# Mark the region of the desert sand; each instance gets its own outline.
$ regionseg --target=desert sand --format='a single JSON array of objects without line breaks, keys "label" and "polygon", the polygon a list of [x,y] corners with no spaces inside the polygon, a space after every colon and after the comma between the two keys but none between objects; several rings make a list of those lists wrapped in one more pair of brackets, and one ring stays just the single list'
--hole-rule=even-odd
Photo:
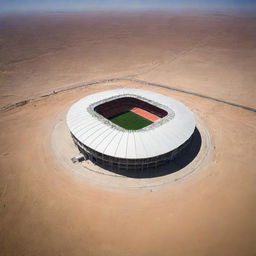
[{"label": "desert sand", "polygon": [[[256,145],[255,116],[256,16],[250,13],[201,11],[191,12],[83,13],[78,14],[56,13],[49,14],[6,16],[0,18],[0,97],[1,114],[0,121],[0,255],[119,255],[153,255],[256,255],[255,155]],[[149,186],[135,188],[124,186],[111,186],[102,174],[82,176],[69,167],[70,159],[57,158],[52,139],[56,125],[65,121],[66,114],[72,103],[91,93],[121,87],[140,88],[168,95],[182,102],[190,108],[201,121],[210,135],[209,154],[201,165],[190,175],[174,182],[168,182],[162,186],[154,186],[154,178],[142,182]],[[25,105],[15,107],[15,103],[33,98]],[[182,92],[182,90],[206,96],[202,97]],[[172,174],[160,178],[171,180]],[[99,80],[118,78],[109,82]],[[137,79],[151,84],[126,79]],[[236,106],[227,104],[222,101],[238,104]],[[167,88],[178,88],[178,92]],[[157,84],[167,86],[158,88]]]}]

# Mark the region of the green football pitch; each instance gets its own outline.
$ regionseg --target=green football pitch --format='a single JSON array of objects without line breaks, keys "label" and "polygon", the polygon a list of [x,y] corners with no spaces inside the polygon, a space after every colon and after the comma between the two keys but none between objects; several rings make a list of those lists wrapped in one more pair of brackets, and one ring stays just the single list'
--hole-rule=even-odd
[{"label": "green football pitch", "polygon": [[110,118],[111,121],[121,127],[128,130],[137,130],[145,127],[151,124],[152,122],[149,120],[132,112],[126,112],[112,118]]}]

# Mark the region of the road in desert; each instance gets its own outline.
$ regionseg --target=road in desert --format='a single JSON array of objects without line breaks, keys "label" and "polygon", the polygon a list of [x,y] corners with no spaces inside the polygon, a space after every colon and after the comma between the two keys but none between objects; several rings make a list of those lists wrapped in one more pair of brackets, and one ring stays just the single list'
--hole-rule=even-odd
[{"label": "road in desert", "polygon": [[[219,11],[171,11],[167,12],[127,12],[119,13],[101,12],[72,14],[64,13],[6,16],[0,17],[0,128],[0,255],[59,255],[118,256],[134,255],[138,256],[163,255],[246,255],[251,256],[256,254],[255,154],[256,146],[255,116],[256,74],[256,17],[254,13]],[[177,173],[150,179],[136,179],[104,175],[99,172],[90,173],[87,169],[71,162],[70,157],[77,152],[65,128],[66,114],[71,105],[82,97],[105,90],[125,87],[149,90],[167,95],[181,101],[193,111],[201,127],[207,131],[209,143],[200,149],[200,164],[191,163],[186,168],[194,171],[180,179],[175,179]]]}]

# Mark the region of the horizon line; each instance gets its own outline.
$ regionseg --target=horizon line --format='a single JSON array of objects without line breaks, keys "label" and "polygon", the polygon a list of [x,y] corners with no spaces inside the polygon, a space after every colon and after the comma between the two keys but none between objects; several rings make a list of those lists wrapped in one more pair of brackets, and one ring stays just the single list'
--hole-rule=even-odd
[{"label": "horizon line", "polygon": [[113,7],[105,6],[99,7],[67,8],[29,8],[31,9],[26,8],[22,9],[18,8],[10,9],[4,9],[0,10],[0,15],[13,15],[24,14],[53,13],[74,13],[97,12],[105,12],[103,11],[110,12],[110,11],[117,12],[127,12],[134,11],[132,12],[141,11],[198,11],[246,11],[253,12],[256,8],[256,4],[249,6],[243,6],[239,5],[235,6],[230,6],[226,5],[220,6],[181,6],[157,6],[159,7],[151,6],[152,7],[146,6],[141,7],[135,6],[125,6],[119,7],[121,6]]}]

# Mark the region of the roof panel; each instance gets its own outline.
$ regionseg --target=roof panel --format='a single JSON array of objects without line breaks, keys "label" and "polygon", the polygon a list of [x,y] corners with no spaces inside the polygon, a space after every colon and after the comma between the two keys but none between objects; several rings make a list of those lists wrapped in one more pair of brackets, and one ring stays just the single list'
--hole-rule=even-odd
[{"label": "roof panel", "polygon": [[131,133],[127,132],[123,132],[123,134],[118,144],[117,149],[114,156],[117,157],[122,158],[126,158],[127,150],[127,142],[129,138],[129,134]]},{"label": "roof panel", "polygon": [[134,134],[135,133],[131,132],[129,134],[129,139],[127,141],[127,147],[126,158],[134,159],[137,158],[136,148],[135,145],[135,141]]},{"label": "roof panel", "polygon": [[[119,143],[120,142],[123,135],[123,132],[122,132],[115,130],[115,135],[114,133],[113,139],[111,136],[111,140],[109,139],[110,140],[108,144],[106,142],[106,145],[101,145],[102,148],[103,146],[103,153],[111,156],[115,156]],[[99,148],[100,147],[96,148],[99,149]]]}]

